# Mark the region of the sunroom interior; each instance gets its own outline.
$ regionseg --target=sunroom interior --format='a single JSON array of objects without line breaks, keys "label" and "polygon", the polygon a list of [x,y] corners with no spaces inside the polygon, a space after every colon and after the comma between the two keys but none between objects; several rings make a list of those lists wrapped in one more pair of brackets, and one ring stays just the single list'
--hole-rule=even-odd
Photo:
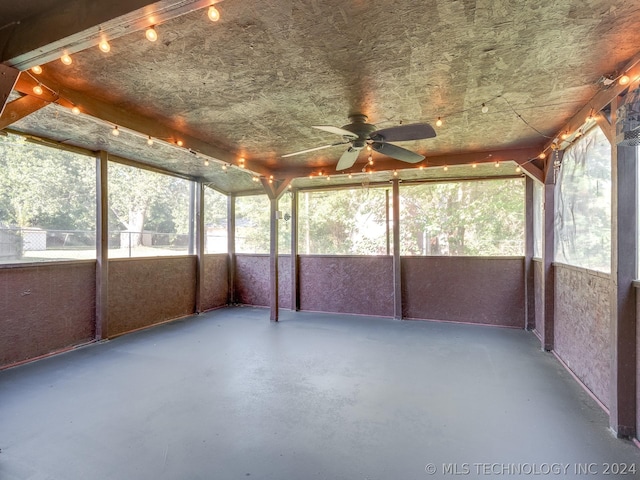
[{"label": "sunroom interior", "polygon": [[[222,351],[246,336],[253,343],[281,341],[284,349],[334,328],[366,350],[361,338],[432,335],[440,342],[491,335],[520,330],[542,360],[550,363],[584,394],[571,408],[588,410],[595,427],[611,437],[617,466],[638,463],[640,420],[637,191],[640,136],[640,11],[632,1],[553,2],[376,0],[371,2],[298,0],[171,0],[151,1],[26,0],[0,6],[0,383],[12,388],[5,412],[18,408],[20,386],[82,362],[93,363],[90,352],[118,352],[118,347],[164,332],[174,343],[187,324]],[[10,450],[21,445],[0,435],[0,472],[22,479]],[[331,472],[320,455],[317,476],[371,470],[340,458]],[[348,131],[364,123],[373,132],[360,147]],[[298,323],[293,339],[273,339],[271,331]],[[566,456],[577,463],[570,469],[594,468],[584,457]],[[79,478],[82,468],[71,465],[59,478]],[[492,458],[455,458],[463,472],[467,461],[490,462]],[[540,392],[556,380],[530,379]],[[242,474],[222,461],[225,479]],[[411,138],[395,134],[419,129],[430,134]],[[417,339],[406,338],[393,347],[412,349]],[[164,469],[171,461],[168,446],[158,461]],[[250,468],[265,468],[254,450]],[[615,458],[598,458],[599,472]],[[284,463],[270,474],[286,478]],[[102,478],[132,474],[124,468]],[[339,164],[352,151],[351,165]],[[499,457],[511,464],[521,458]],[[267,388],[261,378],[254,388]]]}]

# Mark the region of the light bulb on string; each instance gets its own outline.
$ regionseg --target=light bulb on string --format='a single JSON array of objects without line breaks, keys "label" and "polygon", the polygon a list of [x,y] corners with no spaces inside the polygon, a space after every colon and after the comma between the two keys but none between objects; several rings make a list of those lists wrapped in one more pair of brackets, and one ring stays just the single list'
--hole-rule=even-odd
[{"label": "light bulb on string", "polygon": [[221,167],[223,171],[227,171],[227,165],[225,164],[223,164],[222,167]]},{"label": "light bulb on string", "polygon": [[43,93],[43,89],[41,85],[39,84],[33,87],[33,92],[37,95],[42,95]]},{"label": "light bulb on string", "polygon": [[351,179],[353,175],[351,174],[353,173],[349,173],[348,176],[349,179]]},{"label": "light bulb on string", "polygon": [[444,171],[448,171],[448,167],[446,164],[443,168]]},{"label": "light bulb on string", "polygon": [[436,125],[437,127],[441,127],[443,123],[443,122],[441,118],[442,117],[438,117],[437,122],[436,120]]},{"label": "light bulb on string", "polygon": [[148,136],[147,141],[147,145],[149,146],[153,145],[154,142],[151,136]]},{"label": "light bulb on string", "polygon": [[500,162],[498,161],[495,162],[495,167],[498,168],[500,167]]},{"label": "light bulb on string", "polygon": [[208,17],[211,21],[216,22],[220,19],[220,14],[218,10],[217,10],[215,6],[211,5],[208,10]]},{"label": "light bulb on string", "polygon": [[472,168],[475,168],[473,169],[477,168],[477,164],[476,163],[472,163]]},{"label": "light bulb on string", "polygon": [[111,132],[113,136],[119,136],[120,132],[118,128],[118,126],[114,126],[114,127]]},{"label": "light bulb on string", "polygon": [[182,147],[184,144],[182,140],[177,140],[176,143],[177,146]]},{"label": "light bulb on string", "polygon": [[42,67],[39,65],[37,65],[33,67],[32,66],[31,70],[34,74],[38,75],[42,73],[43,71]]},{"label": "light bulb on string", "polygon": [[66,53],[62,55],[60,59],[63,64],[68,66],[72,64],[73,61],[72,58]]},{"label": "light bulb on string", "polygon": [[210,163],[208,159],[205,158],[204,161],[204,166],[209,166]]},{"label": "light bulb on string", "polygon": [[546,158],[546,154],[545,152],[541,152],[538,156],[538,158],[542,160]]},{"label": "light bulb on string", "polygon": [[517,174],[518,173],[521,173],[522,169],[521,169],[520,165],[518,165],[515,170]]},{"label": "light bulb on string", "polygon": [[488,113],[489,109],[489,108],[484,102],[481,107],[481,112],[485,114]]},{"label": "light bulb on string", "polygon": [[80,110],[79,107],[75,106],[72,107],[72,112],[75,116],[76,115],[80,114]]},{"label": "light bulb on string", "polygon": [[111,49],[110,45],[107,40],[103,39],[99,44],[99,49],[104,53],[108,53],[110,50]]},{"label": "light bulb on string", "polygon": [[396,177],[398,176],[398,174],[397,170],[394,170],[393,172],[393,176]]},{"label": "light bulb on string", "polygon": [[146,39],[150,41],[150,42],[154,42],[158,39],[158,35],[155,29],[155,26],[150,26],[145,32]]},{"label": "light bulb on string", "polygon": [[630,83],[630,78],[628,75],[624,74],[619,78],[618,82],[620,86],[621,84],[622,86],[626,85]]}]

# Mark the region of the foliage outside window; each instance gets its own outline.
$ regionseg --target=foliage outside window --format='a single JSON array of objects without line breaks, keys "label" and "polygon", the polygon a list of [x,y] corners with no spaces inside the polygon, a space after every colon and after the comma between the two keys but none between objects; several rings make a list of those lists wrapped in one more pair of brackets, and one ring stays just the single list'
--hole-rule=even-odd
[{"label": "foliage outside window", "polygon": [[236,221],[235,244],[237,253],[249,253],[268,254],[270,251],[270,204],[267,195],[255,195],[238,197],[237,196],[235,209],[236,213]]},{"label": "foliage outside window", "polygon": [[400,242],[402,255],[496,256],[521,256],[524,251],[524,182],[520,179],[435,183],[401,187],[400,192],[400,219],[401,237]]},{"label": "foliage outside window", "polygon": [[544,188],[542,184],[535,182],[533,190],[533,242],[534,250],[533,255],[537,258],[542,258],[543,252],[543,221],[544,199],[543,190]]},{"label": "foliage outside window", "polygon": [[611,246],[611,146],[603,132],[596,126],[565,151],[556,183],[556,201],[555,224],[556,232],[555,259],[559,262],[605,272],[610,272]]},{"label": "foliage outside window", "polygon": [[188,254],[191,246],[190,223],[190,191],[192,182],[172,176],[110,162],[108,168],[109,214],[109,258],[159,256]]},{"label": "foliage outside window", "polygon": [[205,213],[204,211],[205,245],[205,253],[209,254],[220,253],[227,253],[228,249],[227,226],[227,196],[216,191],[210,188],[205,188],[204,193]]},{"label": "foliage outside window", "polygon": [[96,254],[96,240],[95,195],[96,189],[95,162],[93,158],[33,143],[14,135],[0,136],[0,263],[12,263],[80,259],[94,259]]},{"label": "foliage outside window", "polygon": [[356,189],[303,192],[299,193],[299,254],[360,255],[389,255],[387,247],[388,229],[385,191],[390,189],[362,187]]}]

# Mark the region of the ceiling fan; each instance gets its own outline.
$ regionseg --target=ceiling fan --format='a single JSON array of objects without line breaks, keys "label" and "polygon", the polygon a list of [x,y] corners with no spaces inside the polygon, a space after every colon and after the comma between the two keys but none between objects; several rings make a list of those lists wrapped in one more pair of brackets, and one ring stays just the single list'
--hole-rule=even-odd
[{"label": "ceiling fan", "polygon": [[361,150],[368,146],[378,152],[398,160],[410,163],[416,163],[422,161],[425,157],[415,152],[395,145],[388,142],[394,142],[418,140],[436,137],[436,131],[427,123],[418,123],[386,128],[378,130],[375,125],[367,123],[368,117],[363,114],[354,114],[349,116],[350,123],[342,127],[320,125],[312,126],[314,128],[342,136],[342,141],[284,155],[281,157],[289,157],[340,145],[350,145],[342,155],[336,167],[337,171],[348,169],[354,165]]}]

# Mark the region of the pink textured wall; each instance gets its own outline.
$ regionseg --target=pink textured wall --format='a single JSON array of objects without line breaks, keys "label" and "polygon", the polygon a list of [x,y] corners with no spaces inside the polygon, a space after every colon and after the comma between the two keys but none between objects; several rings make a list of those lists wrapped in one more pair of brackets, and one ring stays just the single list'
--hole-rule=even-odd
[{"label": "pink textured wall", "polygon": [[194,313],[195,301],[196,256],[181,256],[179,257],[168,257],[117,259],[109,260],[109,310],[108,333],[110,337]]},{"label": "pink textured wall", "polygon": [[207,310],[226,305],[228,297],[228,254],[212,254],[210,255],[205,255],[203,259],[204,277],[204,284],[202,290],[203,294],[202,303],[202,309]]},{"label": "pink textured wall", "polygon": [[636,286],[636,313],[637,317],[636,330],[636,401],[636,416],[637,420],[636,431],[636,438],[640,439],[640,292],[638,286]]},{"label": "pink textured wall", "polygon": [[0,268],[0,367],[36,357],[72,346],[88,342],[95,337],[95,261],[88,261],[29,265]]},{"label": "pink textured wall", "polygon": [[[236,303],[259,306],[269,306],[270,264],[270,256],[265,254],[235,254],[235,289]],[[280,255],[278,259],[279,279],[279,308],[291,309],[291,294],[290,255]]]},{"label": "pink textured wall", "polygon": [[393,274],[391,257],[323,256],[299,256],[300,310],[347,313],[384,316],[393,316]]},{"label": "pink textured wall", "polygon": [[541,335],[543,331],[544,313],[544,299],[543,295],[544,287],[544,265],[542,261],[537,260],[533,260],[534,278],[535,318],[535,330]]},{"label": "pink textured wall", "polygon": [[402,257],[403,299],[404,317],[409,318],[442,320],[516,327],[525,327],[524,258],[446,257]]},{"label": "pink textured wall", "polygon": [[558,264],[555,268],[555,316],[554,335],[555,351],[575,374],[594,394],[608,408],[611,376],[610,371],[610,276],[606,274]]}]

